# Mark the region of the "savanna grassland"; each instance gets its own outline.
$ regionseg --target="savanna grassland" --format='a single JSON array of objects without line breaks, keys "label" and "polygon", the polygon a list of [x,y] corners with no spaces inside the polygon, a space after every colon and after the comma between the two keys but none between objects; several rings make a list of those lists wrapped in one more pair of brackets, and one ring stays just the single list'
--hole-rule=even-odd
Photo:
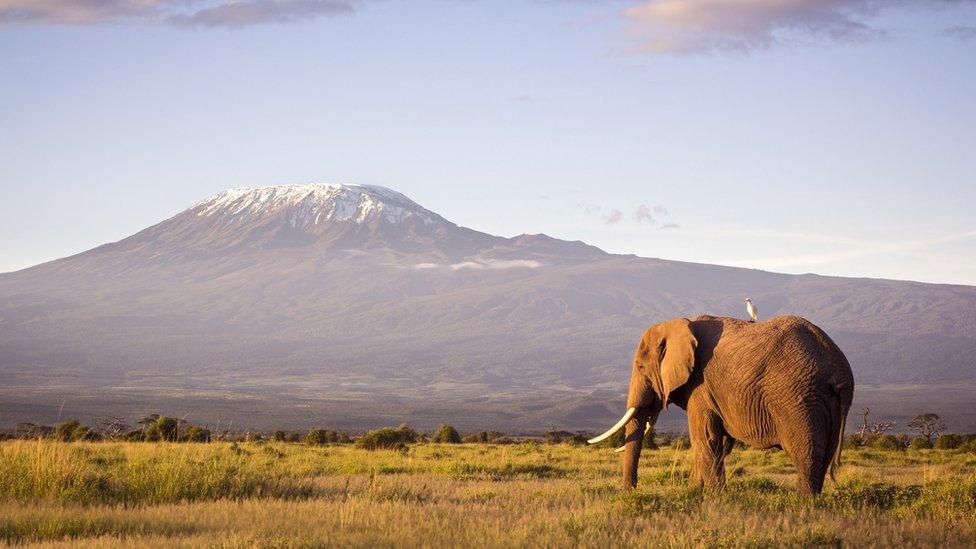
[{"label": "savanna grassland", "polygon": [[976,454],[953,450],[848,450],[837,483],[816,499],[803,498],[793,491],[792,465],[781,451],[735,450],[728,462],[729,485],[722,493],[703,493],[688,484],[690,452],[669,447],[643,453],[639,489],[629,493],[619,490],[619,456],[605,448],[536,444],[416,444],[405,450],[364,450],[347,445],[317,446],[278,442],[229,443],[61,442],[46,440],[0,441],[0,543],[16,545],[275,547],[308,546],[652,546],[769,547],[792,546],[929,546],[960,547],[976,545]]}]

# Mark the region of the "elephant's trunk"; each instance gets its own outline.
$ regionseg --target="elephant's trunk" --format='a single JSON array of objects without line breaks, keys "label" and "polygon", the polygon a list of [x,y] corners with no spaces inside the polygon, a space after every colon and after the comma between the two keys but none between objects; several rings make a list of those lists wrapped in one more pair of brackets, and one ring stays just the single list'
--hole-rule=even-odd
[{"label": "elephant's trunk", "polygon": [[644,425],[646,422],[646,413],[640,411],[627,423],[625,433],[625,440],[623,462],[623,483],[625,488],[630,489],[636,487],[638,466],[641,451],[643,443],[643,437]]},{"label": "elephant's trunk", "polygon": [[637,483],[637,474],[640,455],[646,431],[652,430],[661,409],[653,405],[638,410],[625,427],[625,443],[623,447],[623,483],[625,488],[630,489],[635,487]]}]

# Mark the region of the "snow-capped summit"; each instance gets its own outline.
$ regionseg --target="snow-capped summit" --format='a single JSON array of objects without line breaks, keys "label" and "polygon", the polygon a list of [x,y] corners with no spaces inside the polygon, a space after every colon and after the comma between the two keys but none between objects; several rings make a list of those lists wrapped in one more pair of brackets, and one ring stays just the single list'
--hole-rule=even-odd
[{"label": "snow-capped summit", "polygon": [[296,184],[249,188],[233,188],[209,197],[175,216],[118,243],[113,248],[135,248],[154,257],[194,257],[198,254],[234,254],[241,250],[300,248],[319,253],[352,249],[394,249],[400,252],[430,250],[441,256],[453,258],[476,253],[503,239],[461,227],[418,204],[403,194],[381,186],[348,184]]},{"label": "snow-capped summit", "polygon": [[349,221],[359,224],[367,224],[376,221],[383,223],[396,224],[412,219],[424,225],[429,225],[445,221],[441,217],[420,206],[402,194],[384,187],[369,185],[339,184],[301,184],[297,185],[283,185],[254,188],[235,188],[222,192],[199,203],[193,208],[197,216],[205,216],[228,222],[236,222],[284,214],[290,227],[303,229],[324,223]]}]

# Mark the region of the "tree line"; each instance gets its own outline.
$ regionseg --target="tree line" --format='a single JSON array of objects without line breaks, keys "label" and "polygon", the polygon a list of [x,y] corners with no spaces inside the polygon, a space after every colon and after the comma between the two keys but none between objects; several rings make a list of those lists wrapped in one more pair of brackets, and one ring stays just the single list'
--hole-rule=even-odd
[{"label": "tree line", "polygon": [[[477,431],[463,436],[452,426],[444,424],[430,434],[414,430],[406,424],[351,434],[340,430],[314,428],[307,431],[277,430],[271,432],[219,430],[188,422],[185,417],[179,418],[154,413],[143,416],[133,425],[128,425],[122,417],[107,417],[90,426],[73,419],[50,426],[21,422],[13,432],[0,432],[0,440],[11,438],[33,439],[40,438],[69,442],[86,441],[182,442],[197,443],[220,441],[242,442],[267,440],[315,445],[352,444],[365,449],[404,449],[410,444],[425,442],[454,444],[459,443],[507,444],[531,440],[544,443],[584,445],[590,433],[560,430],[551,427],[544,436],[517,436],[498,431]],[[892,434],[894,421],[869,421],[870,409],[863,409],[860,430],[845,437],[845,446],[852,448],[864,447],[889,450],[934,448],[941,449],[960,449],[976,452],[976,434],[947,434],[945,422],[935,413],[924,413],[913,417],[906,425],[914,435],[908,433]],[[690,443],[686,434],[651,432],[645,433],[644,448],[663,447],[688,448]],[[624,444],[622,429],[602,445],[615,447]]]}]

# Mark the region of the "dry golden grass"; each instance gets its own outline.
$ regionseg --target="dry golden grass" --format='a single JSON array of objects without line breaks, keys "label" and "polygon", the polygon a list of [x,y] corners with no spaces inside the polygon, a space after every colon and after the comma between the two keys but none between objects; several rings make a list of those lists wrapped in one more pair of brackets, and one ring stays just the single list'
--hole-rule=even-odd
[{"label": "dry golden grass", "polygon": [[689,452],[667,448],[643,454],[639,489],[630,493],[618,490],[619,457],[607,450],[563,445],[416,445],[406,452],[361,450],[346,446],[312,447],[287,443],[209,444],[131,443],[60,443],[48,441],[10,441],[0,443],[0,543],[45,546],[285,547],[314,546],[596,546],[645,545],[674,547],[891,546],[973,546],[976,542],[976,455],[954,451],[849,451],[837,483],[816,499],[803,498],[793,491],[792,468],[782,451],[736,451],[729,457],[729,487],[721,493],[703,493],[687,485]]}]

